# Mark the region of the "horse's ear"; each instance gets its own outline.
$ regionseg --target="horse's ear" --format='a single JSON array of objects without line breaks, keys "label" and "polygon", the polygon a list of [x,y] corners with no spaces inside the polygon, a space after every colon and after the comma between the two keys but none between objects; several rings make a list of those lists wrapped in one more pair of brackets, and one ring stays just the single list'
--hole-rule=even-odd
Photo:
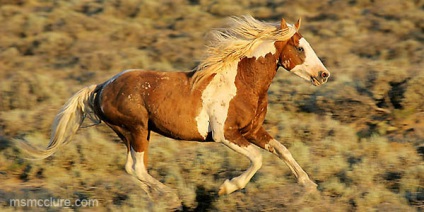
[{"label": "horse's ear", "polygon": [[301,25],[301,18],[299,18],[297,22],[295,24],[296,31],[299,31],[299,29]]},{"label": "horse's ear", "polygon": [[284,18],[282,18],[281,23],[281,30],[287,29],[288,27],[286,22]]}]

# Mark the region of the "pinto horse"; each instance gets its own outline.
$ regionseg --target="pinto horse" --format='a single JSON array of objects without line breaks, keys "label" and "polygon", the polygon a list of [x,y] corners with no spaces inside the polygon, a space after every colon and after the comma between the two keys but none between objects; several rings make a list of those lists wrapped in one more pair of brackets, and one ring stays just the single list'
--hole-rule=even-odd
[{"label": "pinto horse", "polygon": [[257,146],[276,155],[286,163],[301,184],[308,190],[316,190],[317,185],[309,178],[307,173],[302,169],[285,146],[276,140],[264,129],[263,124],[267,110],[269,87],[278,69],[282,67],[317,86],[326,82],[331,75],[304,37],[299,32],[300,18],[295,25],[287,24],[283,18],[280,23],[268,23],[259,21],[250,16],[232,17],[227,28],[217,29],[211,33],[211,43],[207,48],[205,60],[192,72],[162,72],[133,69],[124,71],[103,83],[85,87],[68,100],[56,117],[53,125],[50,143],[46,149],[38,150],[23,141],[19,142],[21,148],[36,158],[46,158],[70,141],[72,136],[80,127],[85,117],[103,121],[123,140],[127,148],[127,158],[125,170],[150,188],[166,189],[165,185],[152,177],[147,170],[149,140],[151,131],[175,139],[195,141],[211,141],[218,142],[247,157],[251,162],[250,167],[239,176],[225,182],[220,186],[219,195],[228,194],[244,188],[262,164],[262,156]]}]

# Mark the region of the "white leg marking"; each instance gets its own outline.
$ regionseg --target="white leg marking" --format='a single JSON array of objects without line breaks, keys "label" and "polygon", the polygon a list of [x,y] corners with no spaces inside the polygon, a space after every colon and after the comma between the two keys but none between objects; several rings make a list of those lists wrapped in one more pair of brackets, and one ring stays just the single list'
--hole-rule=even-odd
[{"label": "white leg marking", "polygon": [[264,148],[276,155],[285,162],[292,172],[297,178],[298,179],[298,183],[306,187],[311,190],[315,190],[317,186],[314,182],[310,180],[308,175],[300,166],[293,157],[292,155],[286,147],[275,139],[272,139]]},{"label": "white leg marking", "polygon": [[134,157],[134,169],[136,177],[141,181],[148,183],[149,183],[151,177],[147,172],[146,168],[144,164],[144,152],[135,152],[132,148],[131,150],[132,154]]},{"label": "white leg marking", "polygon": [[136,177],[144,184],[140,187],[151,197],[151,195],[155,194],[154,196],[158,195],[169,203],[174,204],[172,207],[178,208],[177,207],[181,206],[181,202],[176,194],[169,188],[154,178],[148,173],[146,168],[144,164],[144,152],[135,152],[131,147],[131,153],[133,157],[134,161],[134,170]]},{"label": "white leg marking", "polygon": [[134,167],[133,169],[134,162],[132,156],[131,151],[128,151],[127,158],[126,162],[125,167],[126,172],[131,175],[134,173]]},{"label": "white leg marking", "polygon": [[150,187],[154,189],[159,189],[165,191],[169,190],[166,186],[154,178],[149,174],[148,175],[147,168],[144,164],[144,152],[138,152],[134,151],[131,147],[131,153],[134,160],[134,171],[135,175],[138,179],[144,183],[145,183]]},{"label": "white leg marking", "polygon": [[222,142],[235,151],[249,158],[251,162],[251,164],[249,168],[239,176],[234,178],[230,180],[227,179],[221,186],[219,191],[219,195],[228,194],[240,189],[243,189],[257,171],[261,168],[262,164],[262,156],[260,152],[254,145],[250,145],[245,147],[241,147],[226,140]]},{"label": "white leg marking", "polygon": [[155,179],[149,174],[148,173],[144,163],[144,152],[138,152],[134,151],[131,147],[131,153],[133,157],[134,161],[134,171],[137,178],[141,181],[148,184],[149,186],[154,185],[158,185],[160,184],[164,186],[164,185]]}]

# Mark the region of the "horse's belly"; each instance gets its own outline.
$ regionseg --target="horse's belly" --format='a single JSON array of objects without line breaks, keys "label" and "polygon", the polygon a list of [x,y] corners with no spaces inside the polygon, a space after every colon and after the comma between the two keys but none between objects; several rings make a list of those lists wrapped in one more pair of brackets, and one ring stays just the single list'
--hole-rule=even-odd
[{"label": "horse's belly", "polygon": [[207,138],[199,133],[198,126],[198,121],[195,119],[200,110],[198,101],[193,100],[193,98],[188,98],[188,96],[183,97],[179,97],[179,101],[176,100],[174,95],[174,97],[165,98],[160,101],[154,101],[161,103],[151,104],[149,100],[147,103],[149,106],[147,107],[150,115],[149,118],[149,128],[156,132],[171,138],[185,140],[190,140],[203,141]]},{"label": "horse's belly", "polygon": [[179,115],[175,120],[171,120],[167,118],[159,119],[152,118],[149,124],[149,128],[153,131],[168,137],[181,140],[204,141],[207,137],[202,136],[197,129],[196,123],[192,117],[183,115]]}]

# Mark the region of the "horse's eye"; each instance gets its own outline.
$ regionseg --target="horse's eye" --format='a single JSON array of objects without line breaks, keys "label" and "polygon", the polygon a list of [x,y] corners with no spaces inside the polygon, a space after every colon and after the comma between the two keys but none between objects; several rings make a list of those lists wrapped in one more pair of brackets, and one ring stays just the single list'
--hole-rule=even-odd
[{"label": "horse's eye", "polygon": [[296,49],[300,52],[304,52],[304,48],[303,47],[299,47]]}]

